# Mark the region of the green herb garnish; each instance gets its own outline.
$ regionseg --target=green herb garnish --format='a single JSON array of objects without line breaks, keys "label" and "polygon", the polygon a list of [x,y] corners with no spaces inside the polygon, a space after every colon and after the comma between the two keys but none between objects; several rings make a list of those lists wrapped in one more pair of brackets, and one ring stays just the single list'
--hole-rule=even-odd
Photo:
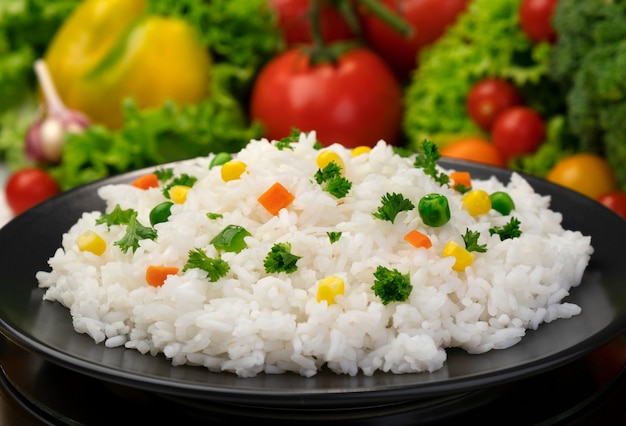
[{"label": "green herb garnish", "polygon": [[126,225],[126,234],[119,240],[113,243],[118,246],[125,254],[131,247],[133,253],[139,246],[139,241],[147,239],[153,240],[157,238],[157,233],[153,228],[142,225],[137,219],[137,212],[132,209],[122,210],[118,203],[111,213],[107,214],[103,214],[100,218],[96,220],[96,224],[105,224],[109,227],[112,225]]},{"label": "green herb garnish", "polygon": [[402,211],[409,211],[414,209],[415,205],[410,200],[405,198],[402,194],[394,193],[387,193],[381,197],[381,205],[373,215],[376,219],[387,220],[393,223],[397,215]]},{"label": "green herb garnish", "polygon": [[508,223],[501,227],[494,227],[489,229],[490,235],[498,234],[501,240],[509,239],[513,239],[521,236],[521,232],[520,227],[521,222],[516,218],[512,217]]},{"label": "green herb garnish", "polygon": [[403,274],[395,269],[392,270],[379,265],[374,273],[375,279],[374,284],[371,288],[374,292],[381,300],[384,305],[393,302],[402,302],[407,300],[411,292],[413,287],[410,281],[410,274]]},{"label": "green herb garnish", "polygon": [[291,253],[291,244],[287,243],[276,243],[272,248],[264,260],[264,265],[266,273],[279,273],[277,272],[294,273],[297,269],[297,262],[301,257]]},{"label": "green herb garnish", "polygon": [[331,243],[331,244],[336,242],[341,238],[342,232],[336,231],[328,231],[327,234]]},{"label": "green herb garnish", "polygon": [[421,148],[416,155],[414,162],[414,167],[423,169],[425,174],[431,177],[442,186],[449,183],[449,177],[446,173],[437,171],[437,163],[441,157],[437,145],[429,140],[424,140],[421,145]]},{"label": "green herb garnish", "polygon": [[316,182],[321,185],[324,190],[337,198],[341,198],[345,197],[352,187],[352,183],[341,175],[341,167],[336,162],[332,161],[322,169],[318,169],[315,175]]},{"label": "green herb garnish", "polygon": [[478,240],[480,236],[480,232],[476,231],[472,231],[466,228],[466,233],[462,236],[465,244],[466,249],[471,252],[472,251],[479,252],[483,253],[487,251],[486,244],[478,244]]},{"label": "green herb garnish", "polygon": [[206,272],[210,282],[214,282],[228,273],[231,267],[225,261],[220,258],[212,258],[208,257],[205,251],[199,248],[197,248],[189,251],[188,259],[183,268],[183,272],[195,268],[200,269]]}]

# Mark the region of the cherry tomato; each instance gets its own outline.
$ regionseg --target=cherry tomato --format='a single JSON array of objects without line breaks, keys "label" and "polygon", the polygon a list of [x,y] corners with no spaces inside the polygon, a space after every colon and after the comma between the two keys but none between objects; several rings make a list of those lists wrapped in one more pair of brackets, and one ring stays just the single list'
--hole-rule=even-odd
[{"label": "cherry tomato", "polygon": [[558,0],[523,0],[520,5],[519,12],[520,25],[528,38],[535,43],[544,42],[554,43],[557,39],[557,35],[552,24],[552,19]]},{"label": "cherry tomato", "polygon": [[[311,0],[268,0],[271,7],[276,11],[278,18],[278,25],[288,46],[292,46],[296,44],[308,44],[312,42],[311,22],[310,11]],[[350,27],[337,8],[333,7],[328,0],[320,2],[319,20],[321,33],[323,40],[327,43],[334,41],[349,39],[354,38],[354,34]]]},{"label": "cherry tomato", "polygon": [[19,170],[11,175],[8,179],[5,186],[5,195],[7,203],[14,214],[19,214],[33,206],[61,192],[55,180],[45,170],[34,167],[30,167]]},{"label": "cherry tomato", "polygon": [[418,53],[422,48],[431,44],[443,35],[448,27],[455,23],[460,13],[466,10],[470,0],[382,0],[383,4],[399,14],[408,23],[413,27],[413,35],[409,38],[405,37],[393,28],[368,11],[363,12],[362,24],[363,34],[368,45],[382,56],[397,74],[401,81],[407,80],[412,70],[416,67]]},{"label": "cherry tomato", "polygon": [[311,64],[310,57],[301,50],[293,49],[276,56],[261,70],[252,90],[250,108],[252,119],[261,122],[265,128],[265,137],[278,140],[288,136],[294,127],[302,131],[316,131],[317,138],[324,145],[339,143],[348,147],[373,146],[381,139],[392,145],[398,144],[402,113],[402,95],[400,85],[389,68],[380,57],[371,51],[363,48],[355,48],[343,53],[335,63]]},{"label": "cherry tomato", "polygon": [[592,153],[578,153],[563,159],[556,163],[546,176],[547,180],[561,185],[595,199],[605,194],[617,191],[618,189],[615,175],[613,170],[605,158]]},{"label": "cherry tomato", "polygon": [[546,130],[544,122],[540,115],[530,108],[522,106],[515,106],[507,109],[499,114],[492,126],[491,137],[494,145],[500,153],[506,164],[513,157],[525,154],[532,154],[544,140],[546,135]]},{"label": "cherry tomato", "polygon": [[596,198],[597,201],[609,208],[621,216],[626,219],[626,193],[622,192],[611,192],[602,195]]},{"label": "cherry tomato", "polygon": [[466,108],[469,115],[476,124],[485,131],[489,131],[498,115],[506,109],[522,104],[523,100],[521,95],[515,86],[506,80],[498,78],[486,78],[477,82],[471,89],[466,100]]},{"label": "cherry tomato", "polygon": [[504,167],[505,165],[501,155],[492,143],[484,139],[477,137],[467,137],[452,141],[443,146],[439,151],[442,156],[490,164],[495,166]]}]

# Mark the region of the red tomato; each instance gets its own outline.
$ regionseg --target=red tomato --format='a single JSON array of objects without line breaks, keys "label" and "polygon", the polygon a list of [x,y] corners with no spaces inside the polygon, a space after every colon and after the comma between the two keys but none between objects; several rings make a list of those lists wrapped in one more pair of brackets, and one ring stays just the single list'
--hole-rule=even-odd
[{"label": "red tomato", "polygon": [[458,15],[467,9],[470,0],[382,0],[383,4],[399,14],[413,29],[413,35],[409,38],[405,37],[372,13],[367,11],[362,12],[362,28],[367,44],[384,58],[391,66],[402,81],[407,80],[411,71],[417,66],[417,55],[422,48],[431,44],[444,34],[445,30],[456,22]]},{"label": "red tomato", "polygon": [[553,43],[557,40],[557,35],[552,24],[552,20],[555,8],[558,0],[523,0],[520,5],[519,14],[520,24],[524,32],[529,39],[535,43],[547,41]]},{"label": "red tomato", "polygon": [[[283,34],[284,39],[289,46],[297,44],[307,44],[312,42],[310,8],[311,0],[268,0],[271,7],[276,11],[278,18],[278,25]],[[354,38],[354,35],[350,27],[337,8],[330,5],[328,1],[322,1],[320,5],[320,13],[319,20],[322,37],[325,42],[329,42]]]},{"label": "red tomato", "polygon": [[515,86],[504,79],[496,78],[486,78],[477,82],[471,89],[466,100],[466,108],[469,115],[478,126],[486,131],[490,130],[497,116],[503,111],[508,108],[522,104],[523,100],[519,92]]},{"label": "red tomato", "polygon": [[10,176],[5,185],[5,195],[7,203],[15,215],[19,214],[33,206],[61,192],[55,180],[44,170],[39,168],[31,167],[19,170]]},{"label": "red tomato", "polygon": [[626,193],[620,192],[612,192],[603,195],[597,198],[597,201],[601,203],[615,212],[621,216],[626,219]]},{"label": "red tomato", "polygon": [[393,145],[398,144],[402,113],[402,98],[401,87],[389,68],[380,57],[368,49],[356,48],[342,54],[336,63],[311,64],[310,57],[301,50],[292,49],[272,59],[260,72],[252,91],[250,109],[252,119],[260,121],[265,127],[265,138],[278,140],[288,136],[294,127],[302,131],[316,131],[317,138],[324,145],[339,143],[347,147],[374,146],[380,138]]},{"label": "red tomato", "polygon": [[546,134],[545,124],[542,118],[533,109],[522,106],[517,106],[508,109],[500,113],[494,122],[491,133],[492,141],[502,156],[506,164],[513,157],[520,155],[534,153],[540,144],[544,141]]}]

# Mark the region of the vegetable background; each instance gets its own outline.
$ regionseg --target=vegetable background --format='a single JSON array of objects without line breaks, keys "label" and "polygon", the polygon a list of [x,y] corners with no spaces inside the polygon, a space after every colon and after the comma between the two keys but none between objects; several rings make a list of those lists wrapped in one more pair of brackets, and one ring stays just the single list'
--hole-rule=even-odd
[{"label": "vegetable background", "polygon": [[[626,1],[579,0],[558,1],[553,21],[559,39],[553,44],[529,40],[520,25],[519,8],[523,0],[469,0],[466,9],[435,43],[422,48],[416,61],[418,65],[403,84],[403,112],[400,143],[410,150],[417,150],[424,139],[432,140],[441,147],[454,140],[466,137],[489,139],[489,134],[474,123],[466,112],[465,99],[473,84],[486,77],[498,77],[512,82],[522,94],[525,105],[540,114],[546,123],[546,138],[536,151],[513,159],[507,167],[543,177],[561,160],[581,151],[597,153],[607,158],[615,172],[621,190],[626,189],[626,87],[623,83],[626,64]],[[279,28],[279,20],[267,0],[183,0],[177,1],[149,0],[149,13],[181,17],[199,30],[202,44],[210,51],[213,60],[211,94],[204,102],[184,107],[168,104],[158,109],[142,110],[129,98],[124,106],[125,124],[118,132],[100,126],[92,126],[84,134],[67,138],[62,162],[48,170],[65,189],[128,170],[219,151],[236,152],[249,140],[263,135],[262,124],[251,120],[248,109],[250,94],[256,78],[265,65],[288,47]],[[0,4],[0,158],[12,171],[24,166],[23,140],[25,132],[35,119],[38,101],[32,63],[43,55],[55,32],[80,0],[13,0]]]}]

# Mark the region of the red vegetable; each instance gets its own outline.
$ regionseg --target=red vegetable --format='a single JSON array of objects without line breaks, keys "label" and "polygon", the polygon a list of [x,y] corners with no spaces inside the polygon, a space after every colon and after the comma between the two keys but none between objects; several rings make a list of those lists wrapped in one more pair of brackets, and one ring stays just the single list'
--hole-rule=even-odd
[{"label": "red vegetable", "polygon": [[[278,17],[278,25],[288,46],[292,46],[298,44],[310,44],[312,41],[311,18],[310,14],[311,8],[311,0],[268,0],[271,7],[275,10]],[[325,42],[329,42],[353,38],[354,35],[349,25],[338,10],[330,5],[328,0],[314,0],[320,1],[319,22],[322,38]]]},{"label": "red vegetable", "polygon": [[626,219],[626,193],[620,192],[611,192],[601,196],[597,198],[597,201],[609,208],[621,216]]},{"label": "red vegetable", "polygon": [[158,176],[153,173],[148,173],[150,174],[143,175],[139,177],[132,182],[132,186],[136,187],[140,189],[146,190],[150,188],[155,188],[159,186]]},{"label": "red vegetable", "polygon": [[491,134],[493,143],[502,156],[506,164],[513,157],[525,154],[533,153],[544,140],[546,135],[545,123],[541,117],[535,111],[527,107],[520,106],[507,109],[500,114],[493,125]]},{"label": "red vegetable", "polygon": [[280,183],[276,182],[265,191],[258,199],[259,203],[270,213],[273,215],[277,215],[282,208],[286,208],[288,206],[294,201],[295,197],[291,192]]},{"label": "red vegetable", "polygon": [[265,125],[265,136],[269,139],[280,139],[288,136],[294,127],[302,131],[317,131],[317,137],[323,145],[329,145],[336,142],[348,147],[373,146],[381,139],[394,146],[399,142],[402,111],[402,95],[399,83],[383,60],[371,51],[363,48],[354,48],[341,54],[335,63],[329,62],[313,64],[310,55],[298,49],[292,49],[272,59],[260,73],[253,88],[250,107],[251,117]]},{"label": "red vegetable", "polygon": [[19,214],[39,203],[59,193],[60,189],[58,185],[51,175],[41,168],[30,167],[19,170],[10,176],[5,185],[5,195],[7,203],[14,214]]},{"label": "red vegetable", "polygon": [[470,0],[382,0],[382,3],[397,13],[408,23],[413,27],[413,33],[409,38],[405,37],[375,15],[366,10],[363,14],[362,25],[365,38],[368,45],[382,56],[391,66],[401,80],[406,80],[417,64],[417,55],[422,48],[431,44],[444,34],[447,28],[456,22],[457,18],[467,7]]},{"label": "red vegetable", "polygon": [[520,6],[519,13],[520,24],[524,32],[530,40],[536,43],[541,42],[545,42],[554,43],[557,38],[557,34],[552,24],[552,17],[558,0],[523,0]]},{"label": "red vegetable", "polygon": [[169,275],[176,275],[180,269],[176,267],[172,267],[153,265],[149,265],[146,271],[146,282],[150,285],[154,287],[158,287],[162,286]]},{"label": "red vegetable", "polygon": [[469,115],[476,124],[485,131],[489,131],[499,114],[511,107],[523,104],[522,96],[514,85],[503,79],[497,78],[486,78],[477,82],[471,89],[467,97],[466,106]]}]

